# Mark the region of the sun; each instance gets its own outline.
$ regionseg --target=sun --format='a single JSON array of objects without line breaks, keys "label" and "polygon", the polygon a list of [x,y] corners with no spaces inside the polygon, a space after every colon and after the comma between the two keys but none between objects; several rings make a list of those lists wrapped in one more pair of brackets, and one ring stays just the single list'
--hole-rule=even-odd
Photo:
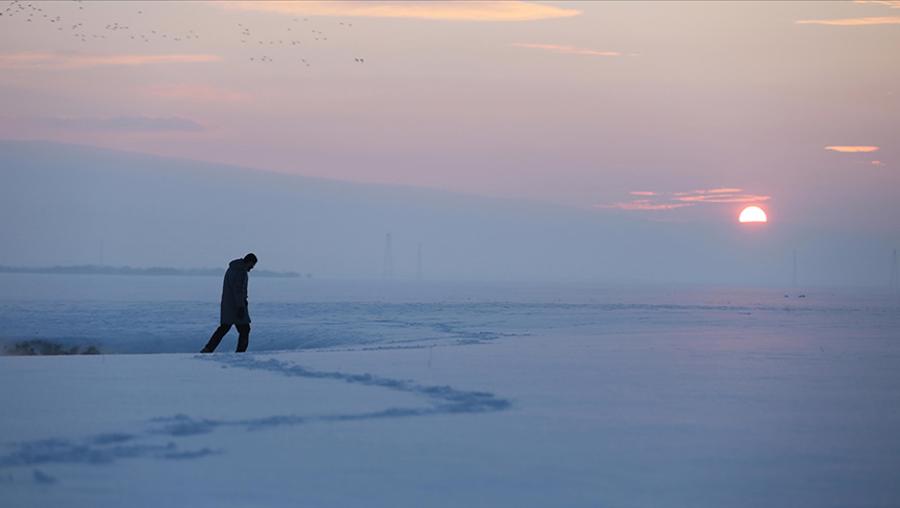
[{"label": "sun", "polygon": [[766,213],[763,209],[757,206],[748,206],[742,210],[739,216],[739,223],[764,223],[768,222]]}]

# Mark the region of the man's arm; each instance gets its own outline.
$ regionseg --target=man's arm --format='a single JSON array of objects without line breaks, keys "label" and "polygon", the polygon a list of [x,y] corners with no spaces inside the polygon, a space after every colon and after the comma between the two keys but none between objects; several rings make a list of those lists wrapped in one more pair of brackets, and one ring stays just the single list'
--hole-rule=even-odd
[{"label": "man's arm", "polygon": [[244,305],[245,313],[248,306],[248,287],[249,277],[247,272],[243,272],[239,284],[239,288],[238,301],[241,302],[242,301]]}]

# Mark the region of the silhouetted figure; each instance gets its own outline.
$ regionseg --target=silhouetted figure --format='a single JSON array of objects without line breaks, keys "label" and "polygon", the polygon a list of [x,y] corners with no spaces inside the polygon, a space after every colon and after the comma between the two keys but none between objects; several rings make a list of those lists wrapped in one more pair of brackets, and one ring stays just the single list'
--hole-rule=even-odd
[{"label": "silhouetted figure", "polygon": [[245,352],[248,346],[251,321],[248,310],[248,273],[257,264],[257,258],[255,254],[249,253],[244,258],[231,261],[224,277],[221,302],[220,325],[214,332],[201,353],[212,353],[234,324],[239,332],[239,337],[236,352]]}]

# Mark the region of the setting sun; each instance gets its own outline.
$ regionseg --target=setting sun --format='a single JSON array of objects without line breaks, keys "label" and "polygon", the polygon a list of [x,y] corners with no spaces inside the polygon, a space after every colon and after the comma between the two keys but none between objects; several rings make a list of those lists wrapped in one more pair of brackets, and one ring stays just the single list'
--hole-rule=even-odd
[{"label": "setting sun", "polygon": [[739,223],[753,223],[760,222],[764,223],[767,222],[767,216],[764,210],[757,206],[748,206],[742,210],[739,216]]}]

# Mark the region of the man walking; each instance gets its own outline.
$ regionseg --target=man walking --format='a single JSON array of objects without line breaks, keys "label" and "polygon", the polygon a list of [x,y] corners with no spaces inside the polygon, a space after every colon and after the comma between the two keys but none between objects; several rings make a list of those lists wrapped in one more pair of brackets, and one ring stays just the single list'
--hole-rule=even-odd
[{"label": "man walking", "polygon": [[231,261],[224,277],[221,302],[220,325],[214,332],[200,353],[212,353],[234,324],[239,332],[239,337],[236,352],[245,352],[248,346],[251,320],[248,311],[248,273],[257,264],[257,258],[255,254],[249,253],[244,258]]}]

